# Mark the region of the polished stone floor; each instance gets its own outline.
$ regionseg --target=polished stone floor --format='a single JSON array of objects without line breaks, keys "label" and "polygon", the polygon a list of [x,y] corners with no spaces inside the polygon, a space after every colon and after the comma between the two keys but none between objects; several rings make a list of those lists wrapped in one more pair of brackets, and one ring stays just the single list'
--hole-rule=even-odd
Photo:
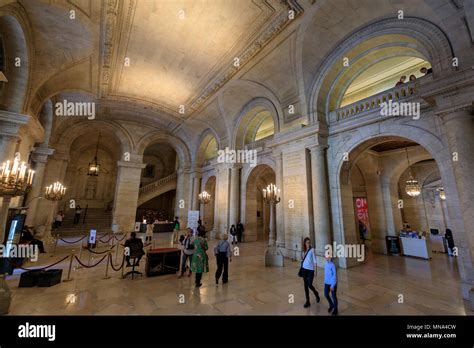
[{"label": "polished stone floor", "polygon": [[[174,275],[120,279],[121,272],[110,271],[111,279],[105,279],[105,262],[92,269],[77,269],[74,261],[70,280],[48,288],[18,288],[20,275],[18,270],[7,279],[13,295],[10,314],[15,315],[84,315],[88,314],[107,315],[195,315],[327,315],[327,302],[323,297],[320,304],[313,302],[309,309],[303,308],[304,294],[302,281],[297,275],[299,262],[287,260],[284,268],[264,268],[264,242],[239,244],[240,256],[235,257],[230,265],[230,279],[228,284],[216,286],[214,280],[215,260],[212,254],[213,247],[211,242],[210,253],[210,273],[203,276],[203,286],[199,289],[194,287],[192,278],[185,277],[180,280]],[[461,297],[456,259],[442,254],[434,254],[433,259],[429,261],[405,257],[374,255],[369,254],[368,259],[364,265],[347,270],[339,269],[338,299],[340,315],[459,315],[472,314]],[[55,255],[43,253],[38,262],[25,265],[28,269],[50,264],[73,252],[79,255],[79,243],[72,245],[59,242]],[[169,234],[155,234],[155,246],[167,246],[170,238]],[[321,295],[323,273],[320,269],[314,283]],[[67,277],[68,259],[59,265],[63,270],[63,280]],[[88,258],[86,250],[80,258],[86,263]],[[91,258],[91,264],[96,263],[101,257]],[[141,262],[139,270],[144,271],[145,262]],[[399,303],[399,295],[403,295],[403,303]],[[71,236],[70,241],[78,238]]]}]

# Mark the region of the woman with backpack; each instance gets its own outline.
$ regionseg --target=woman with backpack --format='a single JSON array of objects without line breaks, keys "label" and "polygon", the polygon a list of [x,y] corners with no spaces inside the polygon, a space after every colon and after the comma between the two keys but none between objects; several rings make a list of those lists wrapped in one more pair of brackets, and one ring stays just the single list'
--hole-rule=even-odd
[{"label": "woman with backpack", "polygon": [[216,256],[217,266],[217,270],[215,275],[216,281],[216,286],[219,282],[220,276],[222,275],[223,284],[226,284],[228,281],[228,262],[232,260],[231,256],[232,256],[231,248],[229,243],[227,240],[228,237],[226,233],[223,233],[217,245],[214,250]]},{"label": "woman with backpack", "polygon": [[232,225],[230,229],[230,234],[232,238],[232,244],[237,244],[237,230],[235,226],[236,225]]},{"label": "woman with backpack", "polygon": [[191,268],[192,272],[196,273],[195,284],[197,288],[202,286],[201,280],[202,278],[202,273],[208,273],[209,269],[208,257],[206,252],[208,248],[208,244],[204,237],[205,232],[201,230],[198,234],[198,238],[194,239],[194,252],[192,257]]},{"label": "woman with backpack", "polygon": [[303,242],[304,255],[298,275],[303,278],[304,283],[304,287],[306,299],[306,303],[304,304],[304,308],[308,308],[310,305],[309,289],[311,289],[314,294],[316,298],[317,304],[321,301],[318,293],[316,289],[314,288],[313,283],[314,276],[317,268],[317,261],[316,256],[312,247],[310,238],[306,237]]}]

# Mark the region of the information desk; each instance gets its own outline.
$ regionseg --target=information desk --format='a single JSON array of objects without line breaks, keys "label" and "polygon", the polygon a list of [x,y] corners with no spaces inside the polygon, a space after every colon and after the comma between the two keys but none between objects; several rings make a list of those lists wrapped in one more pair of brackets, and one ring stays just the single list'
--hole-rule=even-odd
[{"label": "information desk", "polygon": [[176,248],[163,248],[159,249],[152,249],[146,252],[146,276],[150,277],[168,274],[175,274],[179,270],[181,251]]},{"label": "information desk", "polygon": [[431,259],[431,246],[429,240],[425,239],[411,238],[404,237],[400,237],[403,255],[408,256],[412,256],[427,259]]},{"label": "information desk", "polygon": [[[153,233],[162,233],[173,232],[174,228],[174,224],[172,223],[159,223],[154,225]],[[147,224],[143,224],[143,222],[140,226],[140,231],[141,233],[145,233],[146,232]]]}]

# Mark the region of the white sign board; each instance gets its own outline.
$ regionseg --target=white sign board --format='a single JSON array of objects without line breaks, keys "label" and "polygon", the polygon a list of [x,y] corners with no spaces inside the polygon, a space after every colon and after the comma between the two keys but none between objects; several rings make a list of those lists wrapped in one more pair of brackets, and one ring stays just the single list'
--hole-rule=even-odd
[{"label": "white sign board", "polygon": [[135,222],[134,230],[135,232],[139,232],[140,231],[141,223],[139,222]]},{"label": "white sign board", "polygon": [[200,211],[195,211],[189,210],[188,212],[188,216],[187,227],[193,228],[194,229],[198,227],[198,222],[200,214]]},{"label": "white sign board", "polygon": [[96,235],[97,231],[93,229],[90,230],[89,239],[89,244],[95,244],[96,242]]}]

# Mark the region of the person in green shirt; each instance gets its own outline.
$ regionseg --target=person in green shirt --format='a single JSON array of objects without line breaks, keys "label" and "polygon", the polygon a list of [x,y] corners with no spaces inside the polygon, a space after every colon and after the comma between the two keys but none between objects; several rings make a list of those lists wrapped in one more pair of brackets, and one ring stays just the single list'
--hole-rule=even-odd
[{"label": "person in green shirt", "polygon": [[208,244],[204,237],[205,233],[204,231],[199,231],[198,236],[194,241],[194,253],[192,258],[191,267],[192,272],[195,273],[195,284],[197,288],[201,287],[202,285],[201,281],[202,277],[202,273],[205,273],[209,272],[209,263],[208,256],[206,252],[208,248]]}]

